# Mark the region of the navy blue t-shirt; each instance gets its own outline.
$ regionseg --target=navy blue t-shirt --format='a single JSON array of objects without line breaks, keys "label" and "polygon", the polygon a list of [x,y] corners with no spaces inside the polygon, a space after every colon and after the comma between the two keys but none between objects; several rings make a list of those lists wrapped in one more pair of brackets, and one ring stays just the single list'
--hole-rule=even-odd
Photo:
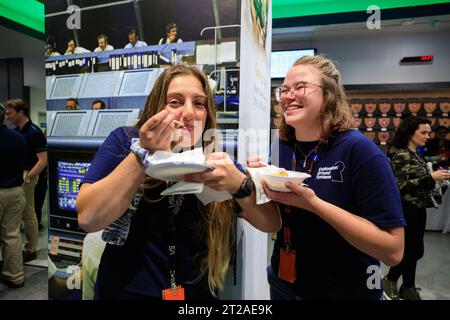
[{"label": "navy blue t-shirt", "polygon": [[[95,290],[96,297],[100,299],[160,298],[162,290],[170,286],[168,251],[169,236],[168,225],[169,208],[168,197],[160,197],[160,193],[164,187],[146,190],[145,196],[150,199],[163,198],[159,201],[149,202],[143,199],[140,203],[131,223],[129,236],[123,246],[118,246],[107,244],[100,263]],[[205,278],[195,281],[201,273],[198,268],[200,259],[206,255],[206,232],[203,228],[203,206],[194,195],[184,195],[183,203],[180,211],[175,220],[176,230],[176,279],[185,289],[186,299],[213,299]],[[122,127],[113,131],[99,149],[85,177],[82,182],[93,183],[107,176],[128,155],[131,138],[139,137],[137,129],[129,127]]]},{"label": "navy blue t-shirt", "polygon": [[46,139],[40,128],[33,124],[31,120],[26,123],[22,129],[15,129],[22,134],[25,138],[27,147],[25,158],[24,170],[31,170],[38,161],[36,154],[47,150],[47,146]]},{"label": "navy blue t-shirt", "polygon": [[26,145],[24,137],[19,133],[13,130],[7,128],[5,124],[0,124],[0,188],[10,188],[20,186],[22,185],[23,181],[24,160],[26,149]]},{"label": "navy blue t-shirt", "polygon": [[[322,147],[319,156],[318,162],[306,183],[313,189],[318,197],[351,213],[366,219],[383,229],[405,226],[398,188],[387,158],[376,145],[357,130],[350,130],[339,134]],[[330,225],[315,214],[299,208],[293,208],[288,218],[284,212],[284,206],[279,204],[284,224],[288,223],[291,230],[291,237],[296,254],[297,280],[291,287],[297,295],[307,299],[381,299],[382,288],[369,289],[367,285],[368,278],[374,275],[373,269],[368,269],[369,266],[379,266],[379,261],[358,250],[349,243]],[[293,150],[289,144],[280,141],[279,155],[280,162],[279,166],[291,171]],[[276,274],[278,273],[280,247],[284,248],[283,227],[278,234],[272,257],[272,266]],[[312,157],[307,158],[307,166],[303,168],[304,156],[296,150],[297,171],[307,171]],[[297,143],[299,147],[306,156],[316,143]]]}]

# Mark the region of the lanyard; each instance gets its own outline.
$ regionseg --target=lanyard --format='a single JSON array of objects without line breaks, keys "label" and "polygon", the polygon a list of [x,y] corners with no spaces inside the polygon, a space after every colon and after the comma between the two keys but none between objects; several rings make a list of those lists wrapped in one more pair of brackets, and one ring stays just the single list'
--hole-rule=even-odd
[{"label": "lanyard", "polygon": [[[313,150],[314,155],[313,156],[308,169],[307,172],[310,175],[317,165],[319,159],[320,147],[323,142],[319,141],[317,145]],[[295,151],[295,146],[292,155],[292,161],[291,163],[292,169],[290,170],[295,171],[297,167],[297,161]],[[310,153],[309,152],[308,156],[305,156],[304,163],[303,167],[305,168],[306,167],[307,157],[308,157]]]},{"label": "lanyard", "polygon": [[[285,206],[284,210],[285,214],[285,225],[283,229],[284,237],[285,247],[287,251],[292,247],[291,242],[291,230],[289,226],[289,222],[291,218],[292,211],[290,206]],[[310,176],[312,172],[316,167],[319,160],[320,146],[324,142],[320,141],[314,149],[314,154],[311,162],[307,171]],[[294,172],[297,168],[297,161],[295,151],[295,146],[292,154],[291,169]],[[304,160],[304,167],[306,167],[307,155]]]},{"label": "lanyard", "polygon": [[170,287],[175,290],[177,285],[176,282],[176,278],[175,274],[176,266],[176,228],[175,219],[179,212],[183,201],[184,197],[183,195],[170,195],[169,198],[169,204],[168,231],[169,235],[168,248],[169,265],[170,283]]}]

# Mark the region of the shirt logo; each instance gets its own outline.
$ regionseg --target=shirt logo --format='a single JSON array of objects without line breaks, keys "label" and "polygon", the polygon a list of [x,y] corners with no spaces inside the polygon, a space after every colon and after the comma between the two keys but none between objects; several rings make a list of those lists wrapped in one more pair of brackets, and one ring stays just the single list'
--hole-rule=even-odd
[{"label": "shirt logo", "polygon": [[333,182],[337,182],[342,183],[343,181],[343,173],[345,169],[345,164],[341,161],[337,161],[333,166],[329,167],[321,167],[319,168],[316,176],[316,180],[330,180]]}]

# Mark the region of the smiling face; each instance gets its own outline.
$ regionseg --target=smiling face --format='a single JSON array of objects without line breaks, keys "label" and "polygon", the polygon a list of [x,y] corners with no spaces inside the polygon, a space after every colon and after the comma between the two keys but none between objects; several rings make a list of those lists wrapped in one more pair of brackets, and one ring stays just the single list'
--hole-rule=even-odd
[{"label": "smiling face", "polygon": [[11,123],[16,126],[18,126],[23,115],[23,114],[21,111],[17,112],[14,108],[10,107],[7,107],[6,109],[6,113],[5,118]]},{"label": "smiling face", "polygon": [[179,121],[181,129],[177,130],[175,136],[184,137],[180,144],[181,147],[189,147],[195,145],[196,143],[202,136],[203,131],[205,127],[207,116],[207,101],[208,99],[200,81],[194,75],[178,75],[172,79],[168,87],[166,98],[166,104],[165,109],[174,116],[175,120]]},{"label": "smiling face", "polygon": [[[320,128],[320,113],[324,104],[323,95],[323,91],[321,87],[321,80],[320,71],[315,67],[308,65],[296,65],[289,70],[284,80],[283,87],[288,90],[287,93],[282,95],[280,99],[280,105],[287,124],[295,128],[298,128],[307,123],[309,127],[312,124],[317,124]],[[306,86],[304,89],[295,90],[295,88],[299,88],[298,84],[304,82],[304,84],[299,86]]]},{"label": "smiling face", "polygon": [[167,36],[170,40],[172,42],[176,39],[177,35],[177,27],[175,27],[171,29],[169,33],[167,33]]}]

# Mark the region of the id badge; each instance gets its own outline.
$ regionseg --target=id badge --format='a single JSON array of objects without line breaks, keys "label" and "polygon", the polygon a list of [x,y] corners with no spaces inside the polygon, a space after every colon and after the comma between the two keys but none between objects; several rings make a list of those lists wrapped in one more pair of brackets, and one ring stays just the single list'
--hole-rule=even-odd
[{"label": "id badge", "polygon": [[280,259],[278,276],[279,278],[288,282],[293,283],[296,281],[296,254],[295,250],[292,250],[280,249]]},{"label": "id badge", "polygon": [[185,300],[185,295],[184,288],[179,285],[175,288],[170,288],[162,290],[162,299],[165,300]]}]

